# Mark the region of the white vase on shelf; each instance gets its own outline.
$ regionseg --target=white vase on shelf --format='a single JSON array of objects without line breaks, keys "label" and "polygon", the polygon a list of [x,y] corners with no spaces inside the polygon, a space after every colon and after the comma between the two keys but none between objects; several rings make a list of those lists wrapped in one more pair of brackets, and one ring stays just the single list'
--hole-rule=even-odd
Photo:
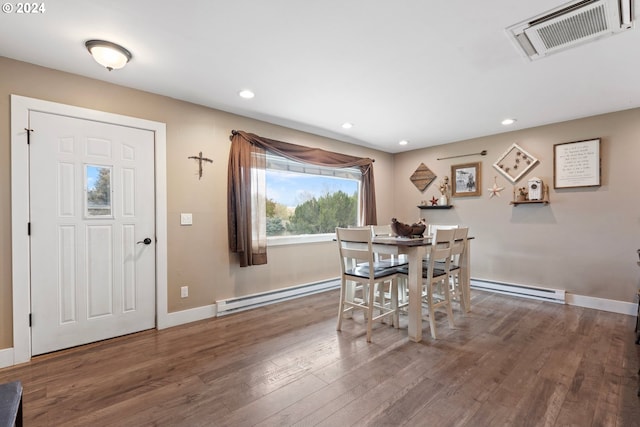
[{"label": "white vase on shelf", "polygon": [[443,194],[439,199],[438,201],[438,205],[441,206],[446,206],[448,205],[448,201],[447,196]]}]

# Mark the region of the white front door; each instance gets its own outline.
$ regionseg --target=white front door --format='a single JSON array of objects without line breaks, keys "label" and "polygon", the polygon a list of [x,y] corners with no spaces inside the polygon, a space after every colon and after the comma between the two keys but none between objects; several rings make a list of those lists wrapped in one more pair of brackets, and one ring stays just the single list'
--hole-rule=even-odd
[{"label": "white front door", "polygon": [[154,133],[148,130],[41,112],[29,111],[30,141],[30,184],[32,354],[36,355],[155,327],[155,211],[154,186]]}]

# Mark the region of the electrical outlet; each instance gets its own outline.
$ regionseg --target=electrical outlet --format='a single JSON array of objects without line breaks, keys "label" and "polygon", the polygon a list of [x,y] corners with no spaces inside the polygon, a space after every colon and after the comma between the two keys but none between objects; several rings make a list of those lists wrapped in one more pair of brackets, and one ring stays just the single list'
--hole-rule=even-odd
[{"label": "electrical outlet", "polygon": [[182,286],[181,289],[181,298],[187,298],[188,296],[188,286]]}]

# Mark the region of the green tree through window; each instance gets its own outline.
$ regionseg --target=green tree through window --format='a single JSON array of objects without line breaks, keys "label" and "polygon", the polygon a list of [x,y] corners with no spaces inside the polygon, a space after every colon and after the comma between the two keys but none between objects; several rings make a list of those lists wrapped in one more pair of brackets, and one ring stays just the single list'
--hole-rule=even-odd
[{"label": "green tree through window", "polygon": [[309,200],[296,207],[294,213],[291,217],[287,229],[291,234],[311,234],[330,233],[334,232],[337,226],[344,227],[355,224],[357,212],[357,194],[349,195],[341,191],[337,192]]},{"label": "green tree through window", "polygon": [[92,176],[94,180],[93,184],[88,184],[87,193],[87,211],[89,215],[95,216],[110,215],[111,213],[111,169],[107,167],[93,166],[87,166],[87,172],[88,176]]},{"label": "green tree through window", "polygon": [[340,169],[326,168],[294,162],[275,156],[268,156],[266,176],[267,196],[266,207],[267,237],[288,236],[334,233],[336,227],[356,226],[358,217],[358,194],[360,186],[360,171],[356,169]]}]

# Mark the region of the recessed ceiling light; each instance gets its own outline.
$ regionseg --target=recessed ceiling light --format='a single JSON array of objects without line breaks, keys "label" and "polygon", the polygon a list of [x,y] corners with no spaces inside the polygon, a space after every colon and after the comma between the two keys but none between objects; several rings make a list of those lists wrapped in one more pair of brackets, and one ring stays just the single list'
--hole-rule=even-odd
[{"label": "recessed ceiling light", "polygon": [[507,126],[512,124],[516,122],[516,119],[509,118],[502,120],[501,124]]},{"label": "recessed ceiling light", "polygon": [[353,124],[349,122],[346,122],[342,124],[342,128],[347,129],[351,129],[353,126]]},{"label": "recessed ceiling light", "polygon": [[399,145],[400,145],[404,146],[408,144],[410,142],[407,140],[401,140],[400,142],[399,140]]},{"label": "recessed ceiling light", "polygon": [[242,90],[238,93],[240,97],[247,99],[249,99],[254,98],[255,94],[250,90],[245,90]]}]

